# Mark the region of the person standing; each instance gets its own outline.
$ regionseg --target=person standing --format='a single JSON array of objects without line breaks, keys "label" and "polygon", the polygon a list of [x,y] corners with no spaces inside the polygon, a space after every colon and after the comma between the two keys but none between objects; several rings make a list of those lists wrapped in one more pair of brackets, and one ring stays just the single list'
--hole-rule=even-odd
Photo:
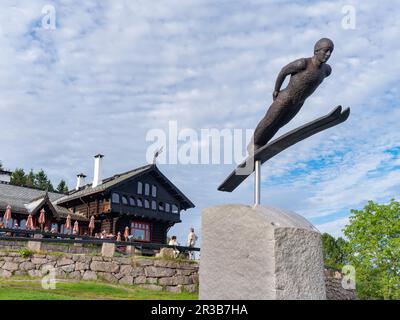
[{"label": "person standing", "polygon": [[[196,242],[198,239],[197,235],[195,234],[194,229],[192,226],[189,230],[189,232],[187,240],[187,246],[190,247],[195,247]],[[195,255],[194,251],[189,251],[189,258],[190,260],[195,259]]]}]

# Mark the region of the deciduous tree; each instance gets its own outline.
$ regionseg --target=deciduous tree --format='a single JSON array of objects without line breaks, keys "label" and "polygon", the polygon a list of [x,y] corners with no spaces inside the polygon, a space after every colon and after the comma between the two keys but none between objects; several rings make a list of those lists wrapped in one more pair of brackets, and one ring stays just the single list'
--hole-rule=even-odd
[{"label": "deciduous tree", "polygon": [[350,218],[350,223],[344,228],[344,233],[348,239],[347,247],[349,263],[355,267],[356,273],[356,284],[358,297],[362,299],[400,299],[400,203],[392,199],[389,204],[379,204],[369,201],[363,210],[352,210],[352,215]]}]

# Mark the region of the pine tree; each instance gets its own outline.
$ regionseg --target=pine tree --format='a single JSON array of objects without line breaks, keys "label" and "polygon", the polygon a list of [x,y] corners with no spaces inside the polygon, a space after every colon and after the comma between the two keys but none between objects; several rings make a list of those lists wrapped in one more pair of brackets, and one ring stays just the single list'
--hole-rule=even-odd
[{"label": "pine tree", "polygon": [[36,183],[36,179],[35,174],[34,175],[32,168],[29,173],[26,177],[26,186],[29,187],[35,187]]},{"label": "pine tree", "polygon": [[50,192],[54,192],[55,190],[50,180],[48,180],[48,183],[46,189],[47,190]]},{"label": "pine tree", "polygon": [[63,180],[61,180],[56,190],[60,193],[68,193],[68,188],[65,181]]},{"label": "pine tree", "polygon": [[11,177],[10,184],[18,186],[25,186],[26,184],[26,176],[24,171],[22,168],[18,168],[12,173]]},{"label": "pine tree", "polygon": [[39,189],[43,190],[47,190],[51,192],[54,191],[54,188],[52,184],[43,170],[42,168],[35,176],[35,186]]},{"label": "pine tree", "polygon": [[3,165],[2,167],[2,162],[0,160],[0,170],[4,170]]}]

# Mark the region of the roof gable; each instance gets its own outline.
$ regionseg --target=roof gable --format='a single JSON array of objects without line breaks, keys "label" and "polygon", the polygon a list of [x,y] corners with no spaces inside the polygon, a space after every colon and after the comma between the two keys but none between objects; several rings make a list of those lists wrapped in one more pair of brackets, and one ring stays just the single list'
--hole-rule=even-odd
[{"label": "roof gable", "polygon": [[[25,205],[35,200],[42,198],[46,195],[46,191],[35,189],[33,188],[17,186],[9,184],[0,184],[0,210],[5,210],[7,205],[11,205],[13,212],[28,213]],[[49,200],[53,202],[63,197],[65,195],[57,193],[49,192],[48,193]]]},{"label": "roof gable", "polygon": [[94,188],[93,188],[91,184],[88,184],[80,189],[81,190],[71,192],[70,194],[57,200],[55,204],[61,205],[72,200],[87,196],[101,192],[106,192],[111,190],[121,185],[139,177],[145,174],[153,173],[156,179],[160,181],[160,183],[164,185],[168,191],[174,197],[181,203],[181,207],[185,210],[190,208],[194,208],[195,206],[168,178],[164,175],[160,171],[155,164],[150,164],[124,173],[118,174],[106,179],[104,179],[102,184]]}]

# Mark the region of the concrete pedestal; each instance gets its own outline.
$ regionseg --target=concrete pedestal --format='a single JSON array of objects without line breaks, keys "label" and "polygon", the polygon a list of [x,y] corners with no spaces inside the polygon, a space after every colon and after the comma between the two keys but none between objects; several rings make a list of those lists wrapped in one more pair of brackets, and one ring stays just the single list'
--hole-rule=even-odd
[{"label": "concrete pedestal", "polygon": [[202,243],[200,265],[200,299],[206,300],[217,299],[237,299],[241,300],[252,299],[326,299],[324,268],[321,237],[317,229],[303,217],[295,213],[265,206],[225,205],[204,209],[202,213]]}]

